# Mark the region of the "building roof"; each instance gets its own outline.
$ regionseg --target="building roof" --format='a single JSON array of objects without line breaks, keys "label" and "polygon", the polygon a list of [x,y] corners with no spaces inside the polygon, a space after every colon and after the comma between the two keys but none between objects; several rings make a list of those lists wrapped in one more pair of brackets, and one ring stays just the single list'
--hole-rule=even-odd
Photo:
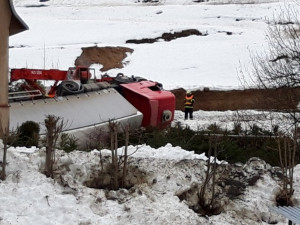
[{"label": "building roof", "polygon": [[9,3],[12,14],[11,21],[10,20],[9,34],[10,36],[18,33],[29,29],[25,22],[22,20],[15,10],[14,6],[13,5],[13,1],[11,0],[9,0]]},{"label": "building roof", "polygon": [[300,207],[282,206],[278,206],[280,207],[272,207],[272,210],[285,217],[289,220],[296,224],[300,224]]}]

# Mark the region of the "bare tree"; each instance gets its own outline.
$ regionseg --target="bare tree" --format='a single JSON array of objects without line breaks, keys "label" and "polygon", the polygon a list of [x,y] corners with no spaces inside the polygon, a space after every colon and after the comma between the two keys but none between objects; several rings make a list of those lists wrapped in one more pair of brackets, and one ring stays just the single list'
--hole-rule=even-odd
[{"label": "bare tree", "polygon": [[[288,123],[282,125],[279,129],[281,133],[277,140],[278,144],[276,149],[279,154],[279,159],[282,170],[282,180],[281,193],[275,198],[280,199],[285,198],[285,204],[289,205],[291,202],[290,200],[293,193],[293,171],[295,164],[296,155],[298,151],[299,147],[298,139],[299,133],[298,127],[300,119],[300,115],[298,106],[300,90],[300,27],[299,14],[295,9],[287,4],[281,11],[280,15],[271,22],[267,31],[268,45],[269,49],[262,55],[257,55],[252,58],[253,68],[253,85],[262,90],[273,89],[284,89],[284,92],[277,92],[278,94],[272,97],[277,103],[274,107],[274,111],[279,111],[284,113],[288,118]],[[270,99],[265,98],[265,104],[269,104]]]},{"label": "bare tree", "polygon": [[[273,89],[286,88],[284,94],[278,92],[278,96],[274,96],[277,100],[278,104],[274,107],[284,110],[288,113],[291,113],[291,117],[295,116],[294,112],[299,99],[299,90],[297,89],[300,85],[300,23],[298,19],[298,13],[287,5],[286,8],[281,10],[279,17],[274,19],[275,22],[270,23],[267,33],[268,47],[269,48],[263,55],[255,55],[252,60],[254,70],[252,74],[254,86],[255,86],[262,90],[269,89]],[[299,121],[298,117],[294,120]]]},{"label": "bare tree", "polygon": [[46,155],[45,172],[46,176],[51,177],[53,178],[54,174],[53,173],[53,166],[55,162],[55,150],[56,144],[60,134],[62,133],[64,127],[64,123],[62,119],[59,117],[52,115],[47,115],[45,120],[46,134]]},{"label": "bare tree", "polygon": [[117,154],[118,146],[118,125],[116,122],[112,121],[109,122],[110,140],[110,147],[112,156],[112,160],[111,164],[112,168],[112,187],[113,189],[117,189],[119,188],[118,177],[119,172],[118,161],[118,152]]},{"label": "bare tree", "polygon": [[217,158],[218,154],[225,150],[223,144],[222,146],[222,141],[223,137],[222,136],[210,135],[209,138],[209,147],[207,155],[208,159],[207,160],[207,168],[205,172],[205,177],[198,194],[199,202],[199,204],[204,211],[208,214],[216,214],[221,210],[220,206],[217,201],[217,200],[219,193],[216,192],[217,176],[219,166],[217,163]]},{"label": "bare tree", "polygon": [[[111,162],[111,176],[112,180],[111,184],[111,188],[115,190],[117,189],[126,187],[127,183],[126,182],[126,177],[127,179],[129,165],[128,164],[128,159],[130,155],[128,154],[128,150],[130,135],[132,135],[132,130],[131,130],[129,125],[122,126],[116,122],[114,121],[110,121],[108,127],[109,127],[110,139],[110,148],[112,157]],[[118,153],[119,146],[119,143],[121,140],[123,144],[123,151]],[[102,157],[101,153],[100,155],[100,164],[103,171]],[[136,146],[136,150],[140,149]],[[136,134],[134,135],[140,135],[138,134],[134,133]]]},{"label": "bare tree", "polygon": [[129,126],[126,126],[124,130],[125,135],[125,139],[124,154],[123,166],[122,183],[122,187],[126,186],[125,185],[125,179],[127,175],[128,159],[128,153],[129,137]]}]

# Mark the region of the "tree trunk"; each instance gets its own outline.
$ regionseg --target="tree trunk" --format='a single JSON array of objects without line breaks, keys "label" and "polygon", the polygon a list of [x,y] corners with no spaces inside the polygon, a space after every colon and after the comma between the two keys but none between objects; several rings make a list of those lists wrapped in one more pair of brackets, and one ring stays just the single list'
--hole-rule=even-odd
[{"label": "tree trunk", "polygon": [[57,140],[62,131],[64,127],[64,123],[63,122],[60,118],[53,115],[48,115],[45,120],[45,125],[47,130],[46,137],[46,159],[45,172],[46,176],[51,177],[53,178],[54,176],[53,166],[55,162],[55,148]]},{"label": "tree trunk", "polygon": [[127,126],[125,129],[125,146],[124,157],[123,170],[122,185],[123,189],[125,187],[125,183],[127,174],[127,169],[128,157],[128,153],[129,137],[129,129]]}]

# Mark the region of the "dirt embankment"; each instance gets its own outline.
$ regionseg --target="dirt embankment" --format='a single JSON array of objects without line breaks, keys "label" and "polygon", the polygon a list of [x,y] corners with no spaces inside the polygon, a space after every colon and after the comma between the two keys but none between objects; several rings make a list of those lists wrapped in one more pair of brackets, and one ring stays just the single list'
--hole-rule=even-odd
[{"label": "dirt embankment", "polygon": [[[214,90],[204,90],[194,91],[193,93],[195,97],[195,110],[219,111],[253,109],[263,109],[267,110],[272,109],[276,109],[295,108],[298,104],[300,100],[300,88],[295,89],[279,88],[281,89],[263,90],[252,89],[242,90],[216,91]],[[124,61],[128,54],[133,53],[133,49],[122,47],[99,47],[95,46],[95,47],[82,48],[82,54],[75,60],[75,65],[88,66],[94,63],[103,65],[100,71],[104,72],[114,68],[123,68]],[[185,89],[177,89],[172,91],[176,97],[176,110],[183,110],[183,100],[185,96]],[[179,33],[173,33],[175,37]],[[184,33],[180,35],[187,35]]]},{"label": "dirt embankment", "polygon": [[[197,110],[217,111],[236,110],[255,109],[260,110],[281,109],[285,109],[296,108],[300,100],[300,88],[291,89],[285,88],[278,89],[261,90],[255,89],[237,90],[223,91],[194,91],[195,102],[194,109]],[[176,97],[176,110],[183,110],[183,100],[185,96],[185,89],[177,89],[172,91]]]},{"label": "dirt embankment", "polygon": [[128,48],[124,47],[99,47],[95,46],[93,47],[82,48],[82,53],[75,61],[75,65],[78,66],[84,66],[88,67],[93,64],[100,64],[103,66],[101,69],[102,72],[108,71],[108,70],[116,68],[123,68],[124,60],[127,56],[127,54],[133,53],[133,49]]}]

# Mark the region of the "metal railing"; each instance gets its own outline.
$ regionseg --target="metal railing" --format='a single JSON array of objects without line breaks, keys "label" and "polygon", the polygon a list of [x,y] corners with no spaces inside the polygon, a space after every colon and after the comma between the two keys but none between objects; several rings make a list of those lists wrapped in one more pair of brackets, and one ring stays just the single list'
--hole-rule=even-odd
[{"label": "metal railing", "polygon": [[8,93],[8,100],[21,99],[19,100],[24,99],[33,99],[31,98],[42,96],[42,94],[40,90],[31,90],[29,91],[24,91],[12,92]]}]

